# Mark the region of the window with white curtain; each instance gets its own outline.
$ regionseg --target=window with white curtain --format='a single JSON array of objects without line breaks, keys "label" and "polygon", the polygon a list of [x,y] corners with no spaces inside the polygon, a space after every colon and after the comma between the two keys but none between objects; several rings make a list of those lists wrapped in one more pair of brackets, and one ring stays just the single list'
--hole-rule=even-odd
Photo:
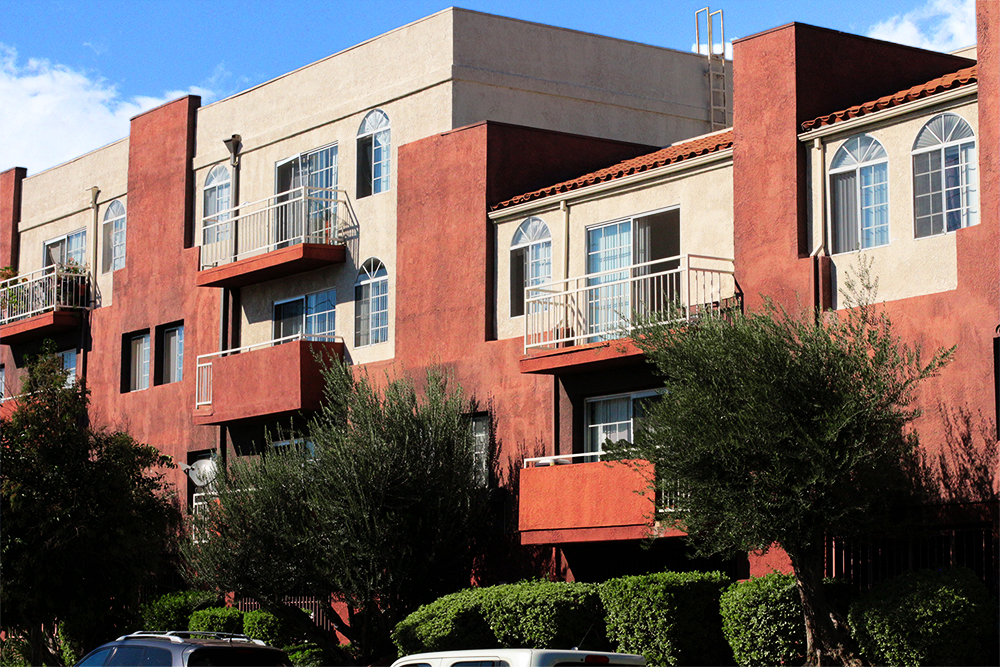
[{"label": "window with white curtain", "polygon": [[231,182],[229,170],[224,164],[214,166],[206,178],[203,193],[203,244],[207,245],[213,243],[224,241],[230,239],[229,211],[232,207],[231,198]]},{"label": "window with white curtain", "polygon": [[68,234],[45,242],[44,249],[43,265],[46,267],[54,265],[82,267],[86,266],[86,229],[81,229]]},{"label": "window with white curtain", "polygon": [[532,217],[523,221],[516,230],[511,244],[510,293],[510,317],[524,316],[525,308],[525,289],[550,282],[552,277],[552,263],[551,236],[547,225],[538,217]]},{"label": "window with white curtain", "polygon": [[875,139],[867,135],[858,135],[849,139],[840,147],[835,155],[830,167],[832,253],[840,253],[889,244],[888,158],[884,147]]},{"label": "window with white curtain", "polygon": [[382,262],[376,258],[369,258],[362,266],[355,284],[355,346],[360,347],[388,341],[388,279],[387,272]]},{"label": "window with white curtain", "polygon": [[[659,395],[657,391],[643,391],[633,393],[587,399],[585,406],[585,452],[599,455],[604,452],[603,444],[607,441],[615,442],[622,441],[633,442],[636,421],[643,416],[645,405]],[[593,460],[598,460],[596,455]]]},{"label": "window with white curtain", "polygon": [[978,220],[978,186],[976,146],[974,132],[967,121],[954,113],[942,113],[929,120],[918,133],[912,149],[914,207],[914,233],[917,238],[940,234],[977,224]]},{"label": "window with white curtain", "polygon": [[376,109],[366,115],[359,128],[357,140],[357,198],[361,198],[389,190],[390,165],[391,151],[389,118],[383,111]]},{"label": "window with white curtain", "polygon": [[125,267],[126,245],[126,213],[124,205],[118,200],[114,200],[108,206],[103,219],[103,254],[102,269],[104,273],[121,269]]}]

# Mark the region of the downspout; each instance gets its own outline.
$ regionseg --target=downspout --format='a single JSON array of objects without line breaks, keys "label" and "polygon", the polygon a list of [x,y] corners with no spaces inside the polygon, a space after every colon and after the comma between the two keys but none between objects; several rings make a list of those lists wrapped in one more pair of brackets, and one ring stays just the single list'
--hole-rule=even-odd
[{"label": "downspout", "polygon": [[[818,319],[823,305],[822,292],[822,268],[820,262],[820,253],[825,250],[827,241],[826,216],[826,184],[825,161],[825,146],[820,137],[815,137],[813,143],[812,149],[819,152],[819,189],[819,203],[813,209],[814,229],[816,217],[819,219],[819,242],[810,254],[812,262],[814,285],[813,294],[815,311]],[[812,163],[816,164],[815,152]]]},{"label": "downspout", "polygon": [[[230,302],[232,295],[229,288],[223,286],[220,298],[219,323],[219,351],[223,352],[231,348],[229,323],[230,319]],[[230,154],[230,161],[233,173],[231,184],[232,191],[231,202],[239,202],[239,153],[241,146],[241,135],[233,134],[230,139],[222,140]],[[227,432],[225,424],[219,424],[218,451],[222,467],[227,467]],[[233,242],[233,251],[236,252],[238,247],[238,233],[235,223],[231,231]]]},{"label": "downspout", "polygon": [[100,232],[98,199],[101,189],[95,185],[88,189],[90,196],[90,206],[92,213],[93,230],[92,243],[91,281],[88,308],[84,309],[80,337],[80,377],[86,382],[88,369],[88,350],[90,346],[91,313],[97,306],[97,286],[98,240]]},{"label": "downspout", "polygon": [[568,280],[570,276],[569,273],[570,249],[570,209],[565,199],[560,202],[560,209],[563,213],[564,243],[564,260],[563,264],[564,270],[564,279]]},{"label": "downspout", "polygon": [[[560,388],[560,380],[558,374],[552,374],[553,386],[553,425],[552,429],[553,439],[553,455],[559,455],[562,451],[560,440],[562,436],[561,421]],[[570,209],[566,200],[562,200],[559,205],[563,215],[564,243],[563,272],[567,289],[570,276]],[[572,453],[572,441],[568,452]],[[569,435],[572,440],[572,428]]]}]

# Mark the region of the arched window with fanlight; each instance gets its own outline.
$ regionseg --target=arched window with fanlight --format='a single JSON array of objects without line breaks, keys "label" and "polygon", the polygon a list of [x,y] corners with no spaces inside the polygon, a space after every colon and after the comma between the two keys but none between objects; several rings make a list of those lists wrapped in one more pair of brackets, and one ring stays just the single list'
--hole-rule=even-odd
[{"label": "arched window with fanlight", "polygon": [[953,231],[978,223],[977,162],[975,135],[968,122],[954,113],[942,113],[929,120],[918,133],[912,151],[914,194],[914,233],[917,238]]},{"label": "arched window with fanlight", "polygon": [[390,125],[388,115],[376,108],[365,116],[359,128],[357,142],[357,198],[361,198],[389,190],[390,180]]},{"label": "arched window with fanlight", "polygon": [[376,258],[369,258],[362,265],[355,284],[355,346],[360,347],[388,341],[388,274],[382,262]]},{"label": "arched window with fanlight", "polygon": [[212,169],[206,178],[203,193],[203,244],[206,245],[230,239],[229,211],[232,207],[231,198],[231,181],[229,171],[225,165],[219,164]]},{"label": "arched window with fanlight", "polygon": [[525,289],[531,287],[551,282],[552,270],[551,236],[547,226],[540,218],[530,217],[522,222],[515,231],[511,244],[510,267],[510,316],[515,317],[525,315]]},{"label": "arched window with fanlight", "polygon": [[839,149],[835,155],[830,167],[832,222],[831,227],[832,253],[840,253],[889,244],[888,158],[884,147],[875,139],[867,135],[858,135],[847,140]]},{"label": "arched window with fanlight", "polygon": [[125,266],[126,250],[126,212],[125,207],[120,200],[114,200],[108,206],[103,219],[103,252],[102,271],[106,273],[120,269]]}]

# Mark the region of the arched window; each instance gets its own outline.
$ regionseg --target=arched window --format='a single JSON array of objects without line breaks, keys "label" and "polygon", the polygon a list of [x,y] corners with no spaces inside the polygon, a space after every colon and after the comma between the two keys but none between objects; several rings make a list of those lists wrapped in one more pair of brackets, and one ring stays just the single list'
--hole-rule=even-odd
[{"label": "arched window", "polygon": [[953,113],[944,113],[936,116],[926,123],[917,136],[912,149],[914,196],[915,236],[919,238],[955,230],[976,224],[978,204],[977,185],[977,158],[974,132],[968,122]]},{"label": "arched window", "polygon": [[361,198],[388,190],[390,171],[390,129],[389,118],[383,111],[376,109],[366,115],[359,128],[357,143],[357,197]]},{"label": "arched window", "polygon": [[231,183],[229,171],[225,165],[219,164],[210,171],[205,182],[203,204],[203,245],[230,239],[229,211],[232,207],[231,198]]},{"label": "arched window", "polygon": [[847,140],[836,153],[830,168],[832,228],[832,253],[846,252],[889,244],[888,164],[886,151],[878,141],[867,135],[858,135]]},{"label": "arched window", "polygon": [[382,262],[376,258],[369,258],[363,263],[355,284],[355,346],[360,347],[388,341],[388,279],[387,272]]},{"label": "arched window", "polygon": [[109,204],[103,219],[103,255],[102,268],[103,272],[114,271],[125,267],[126,247],[126,213],[125,206],[118,200],[114,200]]},{"label": "arched window", "polygon": [[510,317],[522,316],[525,311],[525,289],[551,281],[552,272],[551,249],[551,236],[547,225],[538,217],[532,217],[523,221],[516,230],[511,244],[510,293]]}]

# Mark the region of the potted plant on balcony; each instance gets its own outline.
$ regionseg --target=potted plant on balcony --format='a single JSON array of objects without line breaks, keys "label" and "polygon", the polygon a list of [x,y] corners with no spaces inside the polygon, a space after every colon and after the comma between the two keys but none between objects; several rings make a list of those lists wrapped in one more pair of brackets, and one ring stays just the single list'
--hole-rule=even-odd
[{"label": "potted plant on balcony", "polygon": [[88,269],[86,265],[78,263],[74,260],[70,260],[58,266],[56,274],[56,298],[55,307],[63,306],[78,307],[87,304],[88,288]]},{"label": "potted plant on balcony", "polygon": [[[9,307],[13,299],[12,285],[4,285],[3,289],[0,289],[0,321],[6,322],[9,316]],[[18,270],[13,266],[9,265],[0,268],[0,284],[18,276]]]}]

